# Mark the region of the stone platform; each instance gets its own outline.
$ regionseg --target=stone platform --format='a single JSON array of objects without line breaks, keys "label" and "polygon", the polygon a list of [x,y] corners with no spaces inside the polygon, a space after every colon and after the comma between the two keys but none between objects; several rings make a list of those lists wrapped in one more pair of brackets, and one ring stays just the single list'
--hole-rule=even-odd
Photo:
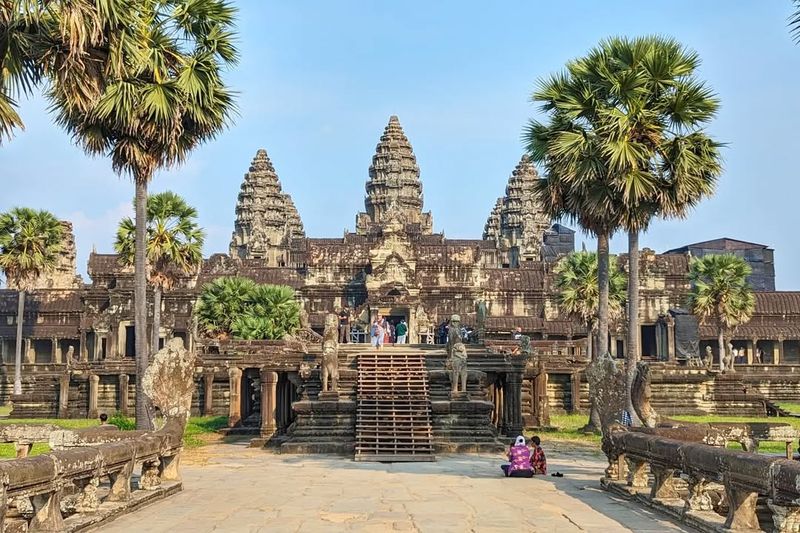
[{"label": "stone platform", "polygon": [[595,532],[673,532],[686,530],[649,510],[604,492],[597,483],[607,463],[599,454],[545,445],[551,470],[564,472],[564,478],[504,479],[498,466],[502,461],[501,455],[453,455],[440,457],[436,463],[359,463],[342,457],[277,455],[247,448],[245,443],[208,446],[191,452],[184,461],[184,492],[113,522],[102,529],[104,533],[138,532],[145,525],[151,533],[183,531],[203,532],[286,532],[399,531],[444,533],[470,531]]}]

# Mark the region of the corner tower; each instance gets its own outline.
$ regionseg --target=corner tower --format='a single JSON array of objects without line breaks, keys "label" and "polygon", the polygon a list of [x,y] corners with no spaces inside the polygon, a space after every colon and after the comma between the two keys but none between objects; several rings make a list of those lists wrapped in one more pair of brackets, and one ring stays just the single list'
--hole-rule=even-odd
[{"label": "corner tower", "polygon": [[305,238],[302,222],[290,195],[283,193],[279,179],[265,149],[259,149],[250,166],[249,172],[245,174],[237,202],[235,227],[230,245],[230,255],[235,258],[246,259],[264,259],[268,266],[286,266],[289,262],[289,250],[293,240]]},{"label": "corner tower", "polygon": [[496,241],[499,248],[510,250],[510,264],[516,264],[520,261],[531,260],[537,261],[542,259],[543,240],[551,225],[551,220],[543,211],[533,192],[534,183],[539,179],[537,171],[527,156],[523,156],[509,178],[504,197],[497,200],[485,226],[483,238]]},{"label": "corner tower", "polygon": [[369,180],[366,185],[365,212],[359,213],[356,219],[356,234],[363,235],[377,233],[390,222],[401,222],[407,233],[432,234],[433,226],[431,213],[422,213],[423,202],[422,187],[419,168],[411,146],[396,116],[391,116],[378,145],[369,170]]}]

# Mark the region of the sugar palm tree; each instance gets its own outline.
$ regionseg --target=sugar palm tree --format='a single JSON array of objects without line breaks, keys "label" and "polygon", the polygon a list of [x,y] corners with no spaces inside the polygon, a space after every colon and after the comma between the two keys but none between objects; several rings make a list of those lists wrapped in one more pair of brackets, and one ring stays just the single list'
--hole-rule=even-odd
[{"label": "sugar palm tree", "polygon": [[755,305],[754,294],[747,280],[753,269],[740,257],[724,254],[726,255],[708,255],[691,261],[689,278],[692,284],[689,299],[689,307],[702,323],[715,325],[717,329],[719,354],[721,368],[725,353],[725,336],[738,326],[749,321],[754,311]]},{"label": "sugar palm tree", "polygon": [[256,285],[249,296],[249,301],[246,310],[234,320],[231,325],[232,332],[237,338],[278,340],[289,334],[296,332],[300,324],[300,307],[295,297],[295,292],[291,287],[279,285]]},{"label": "sugar palm tree", "polygon": [[790,31],[796,43],[800,43],[800,0],[793,0],[792,3],[794,7],[794,11],[792,13],[789,18],[789,23]]},{"label": "sugar palm tree", "polygon": [[[596,253],[582,251],[571,253],[559,260],[554,270],[556,277],[557,298],[559,307],[562,312],[581,321],[587,330],[588,352],[592,356],[592,337],[596,328],[599,300],[598,279],[598,262]],[[625,275],[616,267],[616,261],[611,261],[609,272],[609,315],[612,319],[621,316],[625,298]]]},{"label": "sugar palm tree", "polygon": [[15,208],[6,213],[0,214],[0,269],[5,275],[8,287],[18,289],[18,302],[15,359],[14,394],[21,394],[21,378],[23,323],[26,292],[34,289],[36,280],[44,273],[54,268],[62,247],[63,227],[56,217],[48,211],[39,211],[28,208]]},{"label": "sugar palm tree", "polygon": [[628,337],[626,358],[628,411],[633,413],[630,390],[640,352],[638,338],[639,271],[638,267],[639,233],[646,230],[654,217],[684,217],[691,208],[704,198],[712,194],[721,169],[719,145],[702,130],[716,113],[720,102],[695,75],[700,63],[698,55],[672,39],[659,36],[634,38],[612,38],[603,41],[585,57],[576,61],[571,69],[591,96],[581,103],[591,109],[589,122],[608,172],[607,177],[619,195],[618,210],[621,228],[628,232],[629,250],[628,309]]},{"label": "sugar palm tree", "polygon": [[[99,97],[85,99],[77,79],[56,79],[47,93],[57,114],[57,120],[89,154],[110,156],[115,172],[131,176],[135,185],[135,202],[134,319],[136,331],[146,331],[147,319],[146,296],[147,274],[146,266],[147,188],[156,171],[182,163],[197,146],[216,137],[228,124],[235,109],[233,96],[222,79],[223,68],[235,63],[238,55],[232,30],[236,11],[227,0],[175,0],[166,1],[130,2],[125,24],[108,24],[101,29],[104,39],[97,47],[98,55],[103,58],[98,67],[102,83]],[[148,340],[146,335],[136,335],[137,376],[143,376],[148,364]],[[137,428],[149,428],[150,422],[144,405],[141,379],[137,379]]]},{"label": "sugar palm tree", "polygon": [[237,317],[242,315],[248,307],[252,293],[257,285],[250,279],[236,276],[218,278],[202,287],[201,293],[195,309],[195,313],[201,333],[210,337],[222,339],[229,338],[233,331],[233,324]]},{"label": "sugar palm tree", "polygon": [[23,127],[23,122],[17,111],[17,97],[30,94],[47,74],[73,86],[73,101],[87,102],[99,94],[101,86],[101,73],[97,67],[104,59],[97,48],[105,38],[102,29],[106,26],[120,26],[125,24],[133,0],[96,1],[92,0],[4,0],[0,5],[0,92],[0,145],[12,136],[14,130]]},{"label": "sugar palm tree", "polygon": [[[147,252],[148,280],[153,289],[153,316],[151,352],[157,351],[159,342],[161,300],[163,293],[170,290],[178,279],[196,273],[202,261],[202,248],[204,240],[204,234],[197,222],[197,211],[178,195],[170,191],[149,196],[147,203]],[[123,265],[130,265],[134,264],[135,248],[135,223],[127,216],[120,222],[115,243],[115,248]]]}]

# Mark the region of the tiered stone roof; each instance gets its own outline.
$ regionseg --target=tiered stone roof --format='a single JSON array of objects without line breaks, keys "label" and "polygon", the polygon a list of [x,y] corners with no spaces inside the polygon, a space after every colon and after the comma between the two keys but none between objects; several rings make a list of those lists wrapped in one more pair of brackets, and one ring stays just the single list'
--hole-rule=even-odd
[{"label": "tiered stone roof", "polygon": [[533,192],[534,183],[539,179],[537,171],[527,156],[523,156],[509,178],[504,197],[498,201],[488,219],[484,231],[484,239],[497,239],[503,247],[518,247],[520,258],[540,261],[543,235],[551,227],[551,220],[543,211]]},{"label": "tiered stone roof", "polygon": [[292,240],[304,238],[305,234],[301,219],[290,195],[283,192],[278,176],[265,150],[259,149],[250,166],[249,172],[245,174],[237,202],[235,227],[230,246],[230,256],[243,259],[252,258],[257,259],[268,258],[270,248],[288,247]]},{"label": "tiered stone roof", "polygon": [[422,212],[423,203],[422,186],[420,179],[420,170],[411,146],[396,116],[391,116],[378,145],[369,170],[370,178],[366,185],[365,212],[359,213],[356,220],[356,233],[363,235],[372,233],[390,221],[397,221],[402,223],[407,231],[424,234],[432,234],[432,214]]}]

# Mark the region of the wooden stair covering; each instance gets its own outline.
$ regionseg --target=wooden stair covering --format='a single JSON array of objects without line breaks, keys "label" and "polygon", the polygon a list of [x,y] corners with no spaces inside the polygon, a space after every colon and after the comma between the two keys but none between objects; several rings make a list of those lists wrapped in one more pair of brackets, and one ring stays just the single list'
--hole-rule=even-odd
[{"label": "wooden stair covering", "polygon": [[397,350],[382,350],[358,355],[357,411],[355,461],[397,462],[408,461],[434,461],[428,377],[423,354]]}]

